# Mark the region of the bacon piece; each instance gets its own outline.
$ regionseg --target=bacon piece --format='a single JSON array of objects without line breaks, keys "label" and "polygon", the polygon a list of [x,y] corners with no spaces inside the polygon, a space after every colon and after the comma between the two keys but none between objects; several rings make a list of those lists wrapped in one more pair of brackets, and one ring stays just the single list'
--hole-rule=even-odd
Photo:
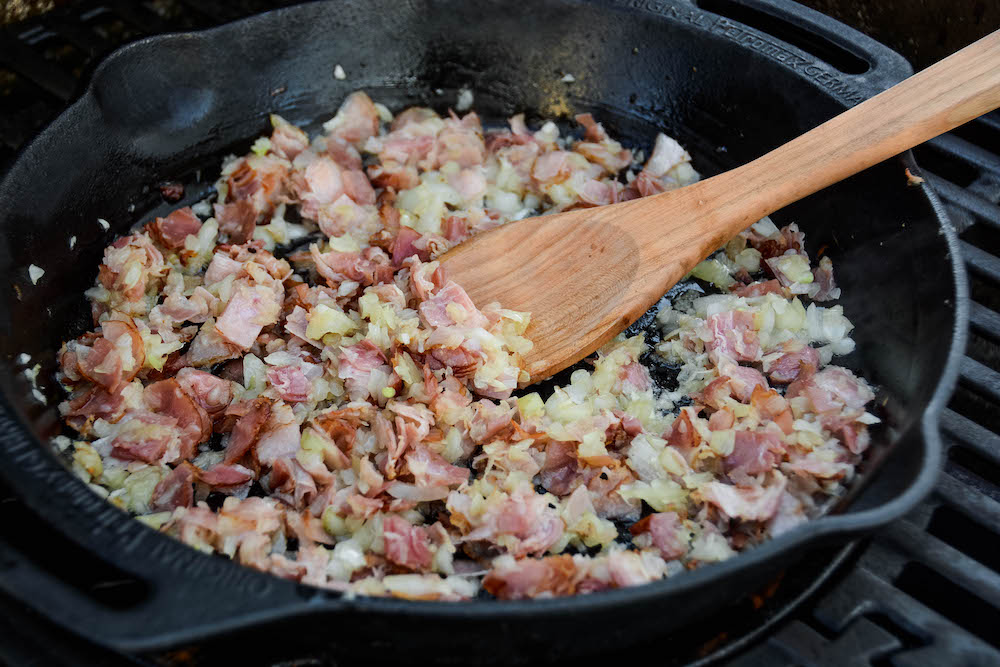
[{"label": "bacon piece", "polygon": [[398,516],[386,516],[383,521],[383,533],[386,556],[390,561],[413,570],[429,570],[432,560],[432,554],[429,547],[430,541],[425,527],[412,525],[404,519]]},{"label": "bacon piece", "polygon": [[812,297],[813,301],[826,301],[839,299],[841,292],[834,279],[832,259],[825,256],[820,259],[818,266],[812,269],[815,283],[819,285],[819,291]]},{"label": "bacon piece", "polygon": [[527,558],[496,565],[487,574],[482,583],[485,589],[499,599],[525,599],[538,597],[544,594],[556,596],[568,596],[576,592],[577,567],[571,555],[558,555],[535,559]]},{"label": "bacon piece", "polygon": [[675,512],[662,512],[649,515],[630,527],[630,531],[634,536],[648,531],[652,539],[653,544],[660,552],[661,556],[666,560],[673,560],[684,556],[687,552],[688,548],[686,536],[683,532],[679,517]]},{"label": "bacon piece", "polygon": [[569,151],[556,150],[541,154],[536,160],[531,170],[531,177],[540,184],[555,184],[564,182],[572,174],[572,168],[569,161]]},{"label": "bacon piece", "polygon": [[204,285],[211,285],[221,281],[230,275],[239,275],[244,269],[243,262],[238,261],[221,252],[216,252],[213,257],[205,273],[204,280]]},{"label": "bacon piece", "polygon": [[453,243],[457,243],[466,239],[469,235],[468,224],[467,220],[457,216],[449,216],[444,222],[442,231],[446,239]]},{"label": "bacon piece", "polygon": [[557,511],[549,507],[548,503],[544,496],[535,493],[529,485],[519,489],[507,498],[488,506],[479,526],[466,536],[466,540],[488,540],[496,544],[501,535],[505,537],[504,542],[509,545],[509,552],[516,557],[532,554],[540,555],[546,551],[561,538],[565,528],[564,524]]},{"label": "bacon piece", "polygon": [[281,307],[280,301],[271,289],[260,285],[252,286],[243,282],[235,289],[224,311],[217,321],[215,328],[227,341],[245,350],[249,349],[260,334],[263,327],[276,323]]},{"label": "bacon piece", "polygon": [[579,466],[576,455],[576,443],[551,440],[545,447],[545,459],[540,473],[542,486],[547,490],[558,496],[566,496],[572,489],[573,482],[578,478]]},{"label": "bacon piece", "polygon": [[432,327],[445,327],[455,325],[468,328],[487,327],[490,323],[474,304],[464,289],[454,282],[449,280],[441,289],[420,304],[419,311],[425,322]]},{"label": "bacon piece", "polygon": [[709,316],[705,322],[712,338],[706,343],[706,347],[713,355],[715,359],[727,358],[737,361],[754,361],[760,358],[760,349],[757,333],[754,327],[753,314],[747,311],[729,311]]},{"label": "bacon piece", "polygon": [[168,448],[180,437],[176,419],[171,416],[145,413],[136,415],[125,422],[112,442],[112,456],[125,460],[136,460],[154,464],[166,455]]},{"label": "bacon piece", "polygon": [[423,237],[420,234],[408,226],[400,226],[399,231],[393,242],[392,249],[392,262],[394,266],[401,266],[403,261],[409,257],[415,255],[422,261],[428,261],[428,254],[426,249],[422,250],[415,247],[414,243]]},{"label": "bacon piece", "polygon": [[619,376],[621,383],[621,387],[623,391],[647,391],[652,385],[652,381],[647,368],[636,361],[622,367]]},{"label": "bacon piece", "polygon": [[338,364],[338,377],[345,380],[345,384],[352,397],[363,398],[369,394],[369,383],[372,373],[380,368],[388,373],[391,369],[383,352],[368,339],[364,339],[360,343],[342,348]]},{"label": "bacon piece", "polygon": [[105,338],[96,339],[84,358],[78,360],[78,369],[82,376],[110,391],[115,391],[123,382],[123,363],[116,346]]},{"label": "bacon piece", "polygon": [[739,469],[749,475],[756,475],[773,469],[780,461],[784,449],[778,436],[769,432],[757,432],[738,430],[735,433],[735,442],[733,450],[724,460],[724,466],[727,472]]},{"label": "bacon piece", "polygon": [[233,399],[233,388],[231,382],[213,374],[191,368],[183,368],[178,371],[176,378],[182,389],[211,417],[217,416],[227,408]]},{"label": "bacon piece", "polygon": [[790,399],[802,394],[808,398],[814,410],[819,413],[847,411],[858,412],[862,411],[867,403],[874,399],[874,394],[865,381],[857,377],[848,369],[835,366],[830,366],[806,379],[801,377],[787,389],[786,398]]},{"label": "bacon piece", "polygon": [[277,115],[272,113],[271,118],[273,129],[270,139],[271,145],[270,150],[276,154],[289,160],[294,160],[298,155],[309,147],[309,140],[304,131]]},{"label": "bacon piece", "polygon": [[113,292],[117,292],[129,302],[137,302],[143,299],[148,287],[155,285],[166,270],[162,254],[152,243],[146,234],[134,234],[119,239],[105,249],[104,260],[99,269],[99,280],[104,287]]},{"label": "bacon piece", "polygon": [[474,167],[461,170],[453,174],[449,175],[448,180],[449,184],[459,195],[465,202],[472,202],[478,200],[485,194],[487,187],[487,181],[485,176],[481,167]]},{"label": "bacon piece", "polygon": [[784,354],[775,361],[765,362],[765,370],[773,383],[786,384],[793,382],[798,376],[803,365],[808,365],[814,368],[818,368],[820,364],[819,354],[817,350],[799,341],[790,340],[781,345]]},{"label": "bacon piece", "polygon": [[362,206],[369,205],[374,205],[376,202],[376,196],[369,180],[365,173],[359,169],[342,170],[341,177],[343,183],[344,193],[357,204]]},{"label": "bacon piece", "polygon": [[368,95],[360,91],[356,91],[347,96],[341,105],[333,119],[324,124],[323,128],[329,134],[361,149],[367,139],[378,134],[380,124],[377,109]]},{"label": "bacon piece", "polygon": [[185,460],[177,466],[174,470],[157,484],[152,493],[150,504],[150,509],[154,511],[171,511],[178,507],[192,507],[194,498],[193,483],[197,469]]},{"label": "bacon piece", "polygon": [[781,295],[785,295],[785,289],[777,279],[755,282],[748,285],[742,285],[736,284],[733,293],[741,297],[758,297],[770,293]]},{"label": "bacon piece", "polygon": [[143,393],[143,400],[152,412],[173,417],[180,428],[180,444],[179,459],[187,459],[193,457],[197,450],[198,444],[207,440],[212,432],[212,422],[204,408],[197,404],[183,389],[177,380],[172,378],[153,383],[147,386]]},{"label": "bacon piece", "polygon": [[486,154],[481,125],[478,117],[474,112],[470,112],[460,120],[453,114],[444,121],[444,126],[438,134],[435,148],[436,156],[435,166],[440,167],[449,162],[454,162],[464,168],[483,164]]},{"label": "bacon piece", "polygon": [[705,501],[713,504],[723,511],[727,516],[752,521],[766,521],[776,514],[787,480],[781,473],[774,471],[771,477],[771,483],[767,486],[753,487],[749,488],[730,485],[715,481],[703,485],[698,492]]},{"label": "bacon piece", "polygon": [[611,585],[615,587],[624,587],[635,586],[655,581],[663,577],[666,572],[665,564],[663,560],[647,553],[643,554],[630,551],[612,552],[607,559],[607,569]]},{"label": "bacon piece", "polygon": [[184,366],[210,366],[235,357],[239,355],[239,348],[230,343],[219,334],[214,323],[206,322],[192,342],[176,370]]},{"label": "bacon piece", "polygon": [[268,369],[268,378],[271,385],[276,389],[283,400],[290,402],[300,402],[308,400],[312,385],[303,373],[300,366],[287,365]]},{"label": "bacon piece", "polygon": [[722,363],[719,368],[720,372],[728,377],[733,396],[743,403],[748,403],[756,387],[762,387],[767,390],[768,386],[764,376],[754,368],[732,364]]},{"label": "bacon piece", "polygon": [[327,154],[340,167],[345,170],[354,170],[362,168],[362,159],[358,151],[352,146],[343,140],[336,137],[331,136],[327,138]]},{"label": "bacon piece", "polygon": [[[227,236],[231,244],[242,244],[252,239],[259,215],[251,202],[247,200],[239,200],[231,203],[213,205],[216,219],[219,224],[219,231]],[[211,283],[206,277],[206,285]]]},{"label": "bacon piece", "polygon": [[178,249],[183,248],[188,235],[197,235],[201,228],[202,223],[189,207],[183,207],[172,212],[164,218],[157,217],[148,227],[150,233],[160,244],[169,249]]},{"label": "bacon piece", "polygon": [[246,452],[251,448],[271,413],[271,402],[264,398],[259,397],[251,401],[246,401],[230,406],[226,411],[226,415],[237,417],[225,452],[224,463],[231,464],[241,459]]},{"label": "bacon piece", "polygon": [[447,487],[460,485],[466,483],[469,478],[469,470],[449,463],[440,455],[421,445],[415,445],[405,457],[409,471],[413,474],[418,487]]},{"label": "bacon piece", "polygon": [[301,434],[292,409],[285,404],[279,401],[272,406],[271,414],[267,422],[258,435],[254,451],[255,458],[260,465],[271,466],[280,458],[294,457],[300,449],[301,439]]},{"label": "bacon piece", "polygon": [[101,419],[113,423],[119,422],[124,413],[124,399],[120,392],[111,393],[99,386],[93,386],[64,403],[67,409],[63,414],[69,424],[77,430],[83,433],[88,431],[94,420]]},{"label": "bacon piece", "polygon": [[750,402],[751,406],[756,409],[762,422],[771,421],[780,427],[785,434],[791,434],[794,429],[793,425],[794,419],[793,415],[786,399],[773,390],[765,390],[762,386],[754,387]]},{"label": "bacon piece", "polygon": [[392,262],[381,248],[370,247],[359,253],[331,251],[321,254],[315,245],[310,247],[310,253],[318,272],[330,285],[335,287],[345,280],[350,280],[366,285],[391,282],[394,272]]},{"label": "bacon piece", "polygon": [[250,481],[254,476],[252,471],[241,465],[229,465],[221,463],[215,465],[207,470],[199,472],[198,477],[201,482],[213,487],[226,487],[235,486]]},{"label": "bacon piece", "polygon": [[317,488],[314,480],[299,463],[295,458],[283,457],[274,461],[272,470],[267,479],[267,484],[271,494],[293,507],[300,509],[307,507],[317,495]]},{"label": "bacon piece", "polygon": [[258,220],[270,212],[285,193],[283,185],[290,168],[288,161],[274,155],[259,156],[252,155],[241,160],[227,178],[228,195],[227,203],[243,200],[250,202]]}]

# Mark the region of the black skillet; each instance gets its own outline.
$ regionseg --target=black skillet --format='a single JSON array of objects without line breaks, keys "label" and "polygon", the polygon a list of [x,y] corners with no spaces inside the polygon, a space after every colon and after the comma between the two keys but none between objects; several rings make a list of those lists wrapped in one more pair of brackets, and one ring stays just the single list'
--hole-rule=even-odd
[{"label": "black skillet", "polygon": [[[244,152],[274,111],[299,124],[326,119],[347,93],[360,87],[393,109],[420,103],[444,110],[463,86],[474,90],[476,109],[493,122],[523,110],[535,119],[589,111],[633,146],[648,146],[659,129],[687,145],[699,170],[707,175],[744,163],[905,77],[911,70],[899,55],[830,19],[786,0],[652,0],[508,2],[502,1],[368,0],[311,4],[274,12],[201,33],[147,38],[119,50],[100,65],[80,99],[25,149],[0,186],[0,269],[10,285],[0,301],[0,383],[5,397],[0,412],[0,478],[38,518],[32,534],[8,534],[0,543],[0,587],[69,629],[123,651],[148,651],[232,632],[254,639],[332,646],[343,652],[370,655],[385,648],[449,662],[524,662],[620,647],[692,621],[757,587],[812,545],[863,533],[900,517],[931,489],[941,459],[937,417],[952,388],[966,324],[964,275],[952,229],[928,187],[907,187],[904,166],[917,171],[908,153],[789,207],[774,216],[780,225],[796,220],[806,232],[810,252],[833,256],[859,349],[844,361],[880,387],[879,400],[884,421],[855,491],[840,510],[726,562],[642,587],[559,600],[446,603],[339,597],[204,556],[137,523],[90,492],[42,443],[59,431],[53,354],[61,342],[91,326],[81,291],[92,283],[103,247],[134,223],[166,209],[155,186],[167,177],[187,181],[187,202],[203,196],[226,152]],[[120,578],[123,588],[115,596],[89,589],[72,576],[75,568],[95,568]],[[19,354],[41,364],[39,385],[49,405],[32,399]],[[46,270],[37,286],[28,280],[29,263]],[[332,76],[338,63],[348,73],[344,81]]]}]

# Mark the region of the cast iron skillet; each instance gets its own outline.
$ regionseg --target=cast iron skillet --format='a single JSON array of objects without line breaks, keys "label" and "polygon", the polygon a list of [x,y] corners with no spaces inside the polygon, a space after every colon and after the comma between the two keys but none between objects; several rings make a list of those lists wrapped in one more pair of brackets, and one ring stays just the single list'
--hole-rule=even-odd
[{"label": "cast iron skillet", "polygon": [[[128,595],[107,597],[74,585],[71,562],[25,556],[13,536],[0,546],[0,586],[60,624],[120,650],[151,650],[272,623],[299,630],[281,637],[291,644],[309,641],[367,653],[380,644],[462,662],[508,662],[608,649],[668,630],[737,598],[817,542],[853,536],[898,518],[930,490],[941,458],[937,416],[953,385],[965,330],[965,280],[954,233],[930,190],[906,187],[903,167],[916,168],[907,153],[776,214],[777,223],[800,222],[814,256],[820,248],[834,258],[859,350],[844,361],[880,387],[881,427],[853,499],[837,514],[825,517],[726,562],[643,587],[549,601],[440,603],[342,597],[268,576],[196,552],[141,525],[94,495],[41,443],[59,431],[53,354],[61,342],[92,326],[81,291],[92,283],[103,247],[138,220],[166,210],[154,186],[164,178],[186,178],[190,202],[204,194],[224,153],[245,151],[274,110],[297,123],[326,119],[349,91],[362,88],[394,109],[420,102],[444,111],[461,86],[474,89],[476,109],[493,121],[522,110],[537,119],[589,111],[633,146],[649,146],[658,128],[681,140],[705,175],[748,161],[909,74],[903,58],[839,23],[784,0],[628,0],[587,3],[561,0],[517,4],[504,1],[362,0],[305,5],[252,18],[206,32],[145,39],[119,50],[101,65],[79,100],[26,148],[0,186],[0,271],[10,284],[0,303],[0,384],[3,390],[0,477],[39,518],[38,535],[54,535],[89,554],[85,567],[101,567],[131,582]],[[43,365],[39,383],[49,406],[34,402],[17,357],[22,352]],[[26,276],[31,262],[47,271],[37,287]],[[338,63],[349,73],[343,82],[331,74]]]}]

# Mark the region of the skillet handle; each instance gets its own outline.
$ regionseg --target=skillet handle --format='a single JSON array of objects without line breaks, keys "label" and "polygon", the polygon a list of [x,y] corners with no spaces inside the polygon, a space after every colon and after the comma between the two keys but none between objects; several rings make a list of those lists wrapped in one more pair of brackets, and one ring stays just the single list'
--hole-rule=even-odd
[{"label": "skillet handle", "polygon": [[[80,522],[81,531],[58,531],[20,500],[9,497],[0,478],[0,590],[52,622],[92,642],[122,652],[144,652],[182,645],[212,634],[310,610],[334,611],[348,603],[329,594],[241,567],[222,558],[202,555],[114,510],[113,515],[128,524],[129,541],[139,546],[130,550],[114,539],[101,539],[100,528]],[[100,549],[89,543],[94,536],[111,548]],[[74,479],[81,489],[100,502],[106,502]]]},{"label": "skillet handle", "polygon": [[[872,38],[845,25],[838,20],[790,0],[694,0],[698,8],[721,17],[712,27],[712,33],[723,35],[781,63],[813,80],[847,103],[854,105],[888,88],[911,75],[914,70],[904,57]],[[804,57],[790,51],[775,40],[789,44],[804,53]]]}]

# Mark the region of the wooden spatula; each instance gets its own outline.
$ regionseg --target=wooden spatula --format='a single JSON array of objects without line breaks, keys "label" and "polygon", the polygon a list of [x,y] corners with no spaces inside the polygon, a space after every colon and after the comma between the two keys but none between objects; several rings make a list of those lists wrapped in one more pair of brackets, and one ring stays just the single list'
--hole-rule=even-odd
[{"label": "wooden spatula", "polygon": [[999,30],[895,86],[746,165],[678,190],[602,207],[577,210],[513,222],[470,239],[442,256],[446,276],[464,287],[478,307],[497,301],[507,308],[531,312],[531,323],[526,333],[535,346],[524,358],[531,382],[539,381],[592,353],[649,309],[664,293],[698,263],[745,228],[774,211],[990,111],[1000,106],[1000,34]]}]

